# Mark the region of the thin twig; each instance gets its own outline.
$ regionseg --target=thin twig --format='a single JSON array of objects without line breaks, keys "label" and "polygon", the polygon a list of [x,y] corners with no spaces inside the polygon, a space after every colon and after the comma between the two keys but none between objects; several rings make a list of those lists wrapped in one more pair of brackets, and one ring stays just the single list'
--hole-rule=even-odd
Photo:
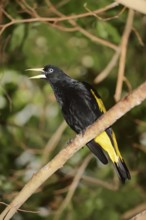
[{"label": "thin twig", "polygon": [[130,94],[124,98],[124,99],[119,102],[103,115],[94,123],[85,130],[84,134],[80,134],[76,136],[68,146],[62,150],[47,164],[38,171],[24,187],[20,192],[14,199],[10,204],[1,214],[0,217],[1,220],[9,220],[16,212],[20,207],[38,188],[55,172],[60,168],[79,150],[87,143],[102,132],[108,127],[110,126],[120,118],[134,107],[141,104],[146,98],[146,82],[142,84]]},{"label": "thin twig", "polygon": [[[91,12],[88,12],[76,15],[67,16],[59,12],[58,15],[61,17],[57,18],[59,17],[52,18],[54,17],[39,17],[37,13],[33,13],[33,10],[29,11],[29,14],[32,14],[33,17],[32,18],[24,19],[15,19],[11,17],[11,18],[10,22],[6,23],[7,24],[0,25],[1,28],[0,35],[5,31],[5,29],[12,25],[22,23],[41,22],[54,22],[53,28],[54,27],[55,27],[61,30],[70,31],[78,31],[82,33],[85,36],[93,41],[101,44],[110,48],[114,50],[116,50],[118,49],[116,45],[110,42],[103,39],[99,38],[96,36],[95,36],[78,25],[75,21],[75,19],[89,16],[93,16],[92,13],[97,14],[99,14],[113,8],[118,6],[118,4],[114,2],[115,3],[113,3],[102,8]],[[58,25],[58,22],[65,21],[67,20],[73,27],[73,29],[69,29],[60,25]],[[48,1],[48,4],[50,4],[52,9],[53,6],[55,8],[52,4],[52,3]],[[28,14],[28,6],[26,9]],[[22,5],[23,8],[24,10],[24,6]],[[55,11],[56,10],[57,12],[57,9],[53,10]],[[50,25],[52,25],[51,23]]]},{"label": "thin twig", "polygon": [[122,89],[123,82],[124,78],[125,65],[126,59],[127,46],[130,33],[131,33],[133,20],[134,16],[134,11],[130,9],[128,13],[127,21],[126,24],[124,32],[122,37],[121,48],[121,54],[119,62],[119,66],[118,77],[117,82],[116,89],[114,97],[116,101],[116,102],[120,100]]},{"label": "thin twig", "polygon": [[139,127],[139,125],[142,126],[146,127],[146,121],[141,120],[139,119],[135,119],[134,121]]},{"label": "thin twig", "polygon": [[74,20],[74,23],[78,30],[80,32],[85,36],[92,40],[94,42],[96,42],[100,44],[108,47],[116,51],[118,50],[118,47],[114,44],[110,42],[100,38],[92,34],[84,29],[78,25],[77,24]]},{"label": "thin twig", "polygon": [[[94,42],[96,42],[108,47],[116,51],[118,50],[118,47],[114,44],[110,42],[103,39],[99,38],[96,36],[92,34],[86,30],[79,26],[75,20],[70,19],[68,20],[69,24],[70,24],[77,29],[75,30],[80,32],[85,36]],[[50,5],[53,12],[57,15],[61,17],[62,17],[66,16],[59,11],[57,9],[49,0],[47,1],[49,5]],[[112,6],[113,7],[111,3],[110,5],[103,8],[102,9],[103,11],[106,10]],[[58,29],[58,24],[57,27]],[[114,6],[115,8],[115,5]]]},{"label": "thin twig", "polygon": [[145,153],[146,153],[146,147],[140,144],[138,144],[134,143],[133,146],[133,147],[138,149]]},{"label": "thin twig", "polygon": [[[35,211],[22,209],[18,209],[18,211],[28,213],[38,214],[39,212],[40,211]],[[4,202],[0,202],[0,204],[7,206],[8,206],[8,204]]]},{"label": "thin twig", "polygon": [[94,83],[98,83],[102,81],[109,75],[112,70],[116,65],[120,54],[120,46],[119,48],[114,54],[112,58],[108,64],[102,72],[98,75],[97,76],[94,80]]},{"label": "thin twig", "polygon": [[119,185],[114,183],[108,183],[102,180],[89,176],[87,176],[83,175],[82,178],[85,182],[87,182],[91,184],[95,184],[96,185],[112,191],[117,191],[119,189]]},{"label": "thin twig", "polygon": [[52,152],[59,142],[63,133],[67,126],[66,122],[64,121],[63,121],[60,126],[59,126],[57,130],[48,142],[45,147],[43,151],[42,159],[44,164],[45,163],[47,162],[48,155]]},{"label": "thin twig", "polygon": [[137,38],[140,45],[143,46],[145,45],[139,33],[136,29],[136,28],[133,27],[132,30],[135,34]]},{"label": "thin twig", "polygon": [[132,90],[132,86],[127,77],[126,78],[124,75],[123,80],[125,83],[128,89],[128,92],[131,92]]},{"label": "thin twig", "polygon": [[[4,13],[7,15],[8,18],[8,15],[11,21],[5,24],[1,25],[0,26],[3,29],[0,32],[1,35],[5,29],[10,26],[14,24],[24,23],[39,22],[54,22],[52,21],[57,22],[64,21],[68,20],[67,21],[71,20],[85,17],[92,16],[92,13],[89,12],[78,14],[79,15],[64,16],[57,18],[59,17],[53,17],[55,18],[51,17],[52,18],[44,17],[39,17],[37,13],[33,14],[36,17],[25,19],[15,19],[13,18],[9,15],[8,14],[4,9],[3,12]],[[118,6],[118,4],[114,2],[114,3],[111,4],[103,8],[95,10],[96,11],[92,11],[96,14],[98,14],[111,9]],[[32,10],[31,12],[33,12]],[[28,10],[27,11],[28,13]]]},{"label": "thin twig", "polygon": [[6,17],[10,20],[12,21],[13,19],[14,21],[13,17],[9,14],[2,8],[1,10]]},{"label": "thin twig", "polygon": [[[27,8],[35,17],[39,17],[39,16],[35,9],[26,2],[25,0],[21,0],[23,3],[26,9]],[[18,2],[18,1],[17,0],[17,2]]]},{"label": "thin twig", "polygon": [[[85,17],[92,16],[94,12],[94,14],[99,14],[111,9],[112,9],[118,6],[118,4],[114,2],[110,4],[100,9],[99,9],[92,11],[87,12],[76,15],[67,16],[62,14],[62,13],[59,14],[63,17],[59,18],[58,17],[58,21],[71,20],[76,20],[76,19]],[[48,1],[48,5],[52,7],[53,9],[54,7],[54,6],[51,2],[46,0],[47,3]],[[56,19],[55,20],[56,22]]]},{"label": "thin twig", "polygon": [[119,11],[121,12],[119,12],[115,15],[111,17],[105,18],[103,18],[99,16],[89,9],[85,3],[84,7],[87,11],[92,13],[93,16],[102,21],[108,21],[119,18],[119,16],[123,14],[126,9],[126,7],[124,7]]},{"label": "thin twig", "polygon": [[77,31],[77,27],[67,27],[59,24],[59,25],[55,23],[50,24],[52,23],[49,24],[49,25],[61,31],[68,32],[72,32]]}]

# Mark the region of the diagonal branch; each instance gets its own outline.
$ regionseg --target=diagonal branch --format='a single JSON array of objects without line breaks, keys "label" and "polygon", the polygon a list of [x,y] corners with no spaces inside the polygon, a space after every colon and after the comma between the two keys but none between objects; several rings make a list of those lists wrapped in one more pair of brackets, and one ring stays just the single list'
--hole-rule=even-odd
[{"label": "diagonal branch", "polygon": [[[12,17],[4,10],[3,11],[3,12],[7,18],[8,17],[10,21],[5,24],[0,24],[0,35],[9,27],[15,24],[25,23],[40,22],[49,22],[49,25],[60,30],[65,31],[69,31],[67,32],[74,31],[78,31],[88,38],[92,40],[92,41],[108,47],[116,51],[118,48],[116,44],[107,41],[107,40],[99,38],[78,25],[76,21],[74,20],[79,19],[86,17],[95,15],[100,14],[106,11],[114,8],[118,6],[119,5],[115,2],[108,5],[102,8],[96,10],[78,14],[68,16],[63,14],[55,8],[55,6],[48,0],[46,0],[46,4],[51,8],[49,9],[57,15],[57,17],[45,17],[39,16],[39,14],[24,1],[26,0],[21,0],[23,1],[17,1],[17,2],[25,12],[31,16],[30,18],[24,19],[16,19]],[[68,21],[72,26],[73,27],[68,27],[64,25],[60,24],[61,23],[65,21]]]},{"label": "diagonal branch", "polygon": [[47,162],[48,157],[51,152],[52,152],[59,142],[65,129],[66,129],[67,125],[65,121],[63,121],[60,125],[56,131],[49,140],[46,145],[43,151],[42,156],[42,161],[44,165],[45,163],[46,162]]},{"label": "diagonal branch", "polygon": [[94,83],[97,83],[95,84],[99,83],[105,79],[110,73],[112,69],[116,66],[120,53],[120,46],[114,54],[110,61],[107,65],[102,71],[102,72],[98,74],[94,80]]},{"label": "diagonal branch", "polygon": [[64,210],[66,209],[72,198],[79,183],[80,179],[81,179],[85,169],[86,169],[87,166],[91,159],[92,159],[93,155],[89,154],[84,160],[80,167],[79,167],[75,176],[73,180],[73,181],[70,186],[67,194],[64,200],[56,213],[54,220],[59,220]]},{"label": "diagonal branch", "polygon": [[[2,28],[2,32],[1,30],[0,34],[8,27],[15,24],[23,23],[40,22],[56,22],[67,21],[82,18],[90,16],[93,16],[92,13],[97,14],[99,14],[106,11],[118,6],[119,5],[115,2],[111,4],[107,6],[106,6],[103,8],[95,10],[92,12],[87,12],[73,15],[69,15],[69,16],[64,15],[60,17],[40,17],[35,10],[32,9],[32,8],[27,5],[27,9],[25,8],[28,14],[32,13],[32,17],[31,18],[23,19],[16,19],[9,15],[3,8],[2,11],[10,20],[11,21],[5,24],[1,24],[0,27]],[[21,6],[24,10],[24,7],[19,1],[19,4],[21,4]],[[31,11],[29,11],[28,10],[28,6],[29,8],[29,10],[31,9]]]},{"label": "diagonal branch", "polygon": [[9,220],[29,197],[45,182],[48,178],[65,164],[70,158],[88,142],[96,136],[98,135],[108,127],[110,126],[120,118],[134,107],[141,104],[146,98],[146,81],[142,84],[130,94],[123,99],[114,106],[107,112],[103,115],[94,123],[86,129],[86,131],[82,134],[76,135],[76,136],[72,141],[72,142],[67,145],[67,147],[60,151],[50,162],[40,169],[37,173],[33,175],[31,179],[14,199],[10,204],[1,214],[0,217],[1,220]]},{"label": "diagonal branch", "polygon": [[[118,46],[106,40],[100,38],[94,35],[86,30],[80,26],[78,25],[76,21],[72,19],[68,19],[68,23],[72,25],[74,27],[74,31],[78,31],[88,38],[94,42],[95,42],[108,47],[116,51],[118,50]],[[49,0],[48,1],[46,0],[48,3],[48,5],[50,5],[52,10],[55,14],[61,18],[67,17],[59,11],[57,9]],[[103,8],[102,9],[102,13],[105,9],[105,11],[113,7],[114,7],[118,6],[116,5],[113,3]],[[59,27],[55,22],[54,27],[55,27],[61,30],[62,27],[61,26]],[[95,13],[95,11],[90,11],[92,12],[87,12],[90,13],[93,17],[92,13],[96,14]],[[99,10],[101,10],[100,8]],[[101,14],[101,11],[100,12]],[[71,28],[70,29],[71,31]]]}]

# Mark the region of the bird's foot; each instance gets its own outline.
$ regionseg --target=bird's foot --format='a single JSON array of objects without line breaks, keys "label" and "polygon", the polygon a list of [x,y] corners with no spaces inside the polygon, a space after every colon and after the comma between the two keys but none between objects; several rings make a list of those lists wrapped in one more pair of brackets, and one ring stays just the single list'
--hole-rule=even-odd
[{"label": "bird's foot", "polygon": [[86,129],[83,129],[80,133],[82,136],[83,137],[85,133]]},{"label": "bird's foot", "polygon": [[69,139],[67,142],[67,145],[71,144],[73,141],[73,139]]}]

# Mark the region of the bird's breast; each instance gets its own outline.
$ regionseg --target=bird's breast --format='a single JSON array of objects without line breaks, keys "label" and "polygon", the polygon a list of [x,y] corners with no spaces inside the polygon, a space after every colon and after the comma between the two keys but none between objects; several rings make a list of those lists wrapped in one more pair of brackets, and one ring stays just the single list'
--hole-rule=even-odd
[{"label": "bird's breast", "polygon": [[62,107],[62,111],[65,119],[66,121],[72,129],[78,133],[80,132],[95,121],[97,117],[93,109],[92,103],[88,103],[87,98],[87,97],[82,96],[80,92],[80,94],[76,94],[74,91],[74,94],[71,94],[65,98],[64,99]]},{"label": "bird's breast", "polygon": [[76,132],[78,133],[85,129],[86,127],[90,125],[102,114],[98,112],[97,104],[94,97],[93,96],[84,86],[84,85],[78,82],[77,84],[76,82],[71,84],[71,86],[68,84],[63,83],[58,85],[59,86],[55,86],[55,95],[58,102],[61,107],[64,117],[69,126]]}]

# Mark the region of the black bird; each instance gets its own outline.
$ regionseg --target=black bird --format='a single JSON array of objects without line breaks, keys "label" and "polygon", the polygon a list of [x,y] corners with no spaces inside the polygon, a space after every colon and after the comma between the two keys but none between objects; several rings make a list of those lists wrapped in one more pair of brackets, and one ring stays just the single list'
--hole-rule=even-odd
[{"label": "black bird", "polygon": [[[67,75],[59,68],[52,65],[47,65],[43,68],[39,68],[27,69],[33,71],[39,71],[43,74],[36,76],[30,78],[39,78],[46,79],[51,86],[53,90],[57,100],[60,106],[64,117],[69,126],[77,133],[79,133],[83,131],[105,112],[106,110],[102,101],[100,97],[97,93],[92,86],[85,82],[80,82],[72,78]],[[111,127],[107,129],[95,138],[87,143],[88,148],[90,149],[92,153],[96,155],[100,161],[104,164],[108,164],[108,158],[110,158],[114,165],[117,171],[122,182],[124,183],[126,179],[131,179],[130,174],[128,169],[120,153],[116,139],[116,137]]]}]

